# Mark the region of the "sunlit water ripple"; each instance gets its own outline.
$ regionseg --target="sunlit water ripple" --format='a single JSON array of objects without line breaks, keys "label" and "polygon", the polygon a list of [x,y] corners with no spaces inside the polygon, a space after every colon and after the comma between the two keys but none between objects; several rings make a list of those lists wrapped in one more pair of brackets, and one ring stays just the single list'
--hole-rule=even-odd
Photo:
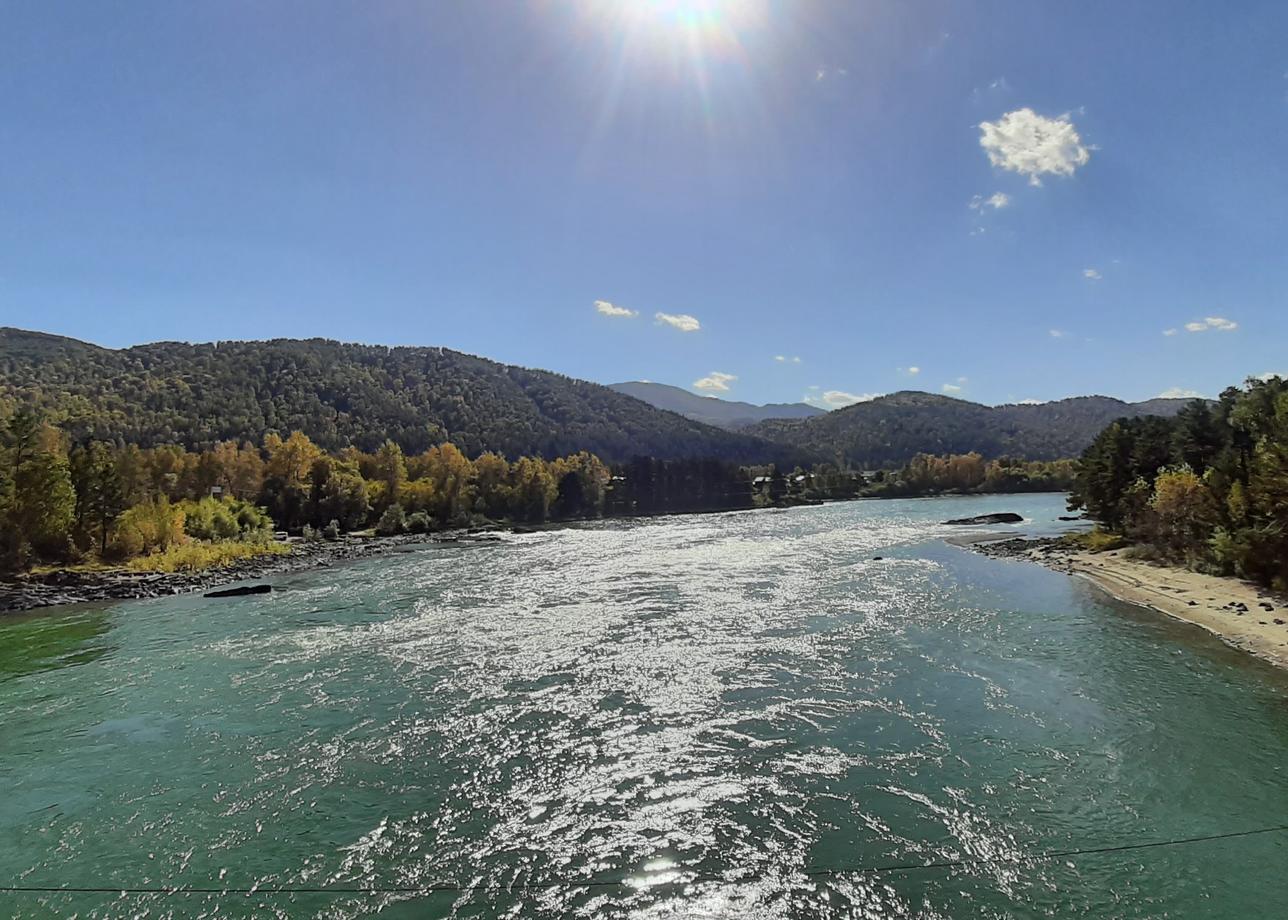
[{"label": "sunlit water ripple", "polygon": [[[372,893],[0,894],[0,915],[156,916],[659,917],[1269,916],[1267,905],[1288,903],[1288,834],[1043,862],[1016,862],[1024,854],[1288,824],[1288,684],[1281,675],[1181,625],[1104,600],[1083,584],[1033,566],[989,560],[941,543],[945,517],[1013,509],[1048,527],[1064,507],[1059,496],[856,503],[793,510],[616,522],[507,538],[502,545],[445,545],[281,580],[274,595],[222,601],[182,598],[0,621],[0,882],[38,886],[386,889]],[[961,860],[968,868],[873,873],[835,870]],[[437,884],[474,890],[404,892]]]}]

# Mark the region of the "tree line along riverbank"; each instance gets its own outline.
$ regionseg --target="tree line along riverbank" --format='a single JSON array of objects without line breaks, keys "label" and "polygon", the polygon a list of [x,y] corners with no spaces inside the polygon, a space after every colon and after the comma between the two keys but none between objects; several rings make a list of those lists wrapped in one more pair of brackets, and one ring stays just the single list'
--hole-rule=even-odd
[{"label": "tree line along riverbank", "polygon": [[[322,547],[314,556],[377,552],[382,544],[367,538],[423,535],[502,525],[535,526],[588,519],[787,506],[858,497],[1067,488],[1072,479],[1071,464],[986,460],[976,454],[953,457],[919,457],[902,469],[864,473],[822,464],[810,469],[744,466],[712,459],[664,460],[642,457],[612,467],[586,451],[558,458],[521,457],[513,461],[489,451],[471,459],[449,442],[409,457],[391,440],[370,454],[351,447],[327,453],[298,430],[284,437],[272,432],[259,445],[229,440],[195,452],[176,445],[149,448],[103,441],[73,442],[66,427],[21,408],[0,419],[0,581],[13,607],[32,597],[89,599],[146,596],[297,566],[302,547]],[[50,586],[76,586],[81,593],[45,590]]]}]

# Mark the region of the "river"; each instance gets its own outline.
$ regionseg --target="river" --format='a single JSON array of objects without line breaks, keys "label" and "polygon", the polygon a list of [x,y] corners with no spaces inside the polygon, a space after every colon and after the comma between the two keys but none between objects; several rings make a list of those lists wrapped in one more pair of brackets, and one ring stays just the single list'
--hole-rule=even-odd
[{"label": "river", "polygon": [[0,916],[554,917],[1273,917],[1288,904],[1288,832],[1030,860],[1031,855],[1162,842],[1288,825],[1288,679],[1194,628],[1108,600],[1087,584],[1030,564],[989,559],[943,543],[945,518],[1009,509],[1026,514],[1029,529],[1057,530],[1060,495],[850,502],[813,508],[610,522],[508,538],[496,545],[443,545],[277,579],[273,595],[214,601],[190,596],[0,619],[0,885],[107,889],[73,893],[0,891]]}]

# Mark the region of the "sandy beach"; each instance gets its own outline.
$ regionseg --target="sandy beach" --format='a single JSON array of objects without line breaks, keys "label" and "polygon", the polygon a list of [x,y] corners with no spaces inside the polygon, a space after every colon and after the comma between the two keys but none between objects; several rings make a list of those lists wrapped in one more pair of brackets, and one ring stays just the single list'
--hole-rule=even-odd
[{"label": "sandy beach", "polygon": [[1074,551],[1052,540],[985,542],[971,537],[952,541],[994,556],[1030,560],[1056,570],[1082,577],[1121,601],[1149,608],[1209,631],[1229,644],[1281,667],[1288,668],[1288,603],[1259,586],[1236,578],[1214,576],[1131,558],[1126,550],[1097,553]]}]

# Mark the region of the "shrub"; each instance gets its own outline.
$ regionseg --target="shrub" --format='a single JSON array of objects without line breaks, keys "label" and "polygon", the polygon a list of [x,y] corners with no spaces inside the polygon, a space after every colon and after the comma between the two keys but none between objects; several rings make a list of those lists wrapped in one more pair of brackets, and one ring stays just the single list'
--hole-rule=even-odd
[{"label": "shrub", "polygon": [[111,551],[118,559],[156,551],[164,551],[184,540],[185,510],[180,506],[171,504],[165,496],[134,506],[122,513],[118,520]]},{"label": "shrub", "polygon": [[1066,535],[1065,540],[1077,547],[1088,552],[1096,553],[1122,549],[1129,545],[1127,540],[1120,535],[1097,529],[1088,532]]},{"label": "shrub", "polygon": [[338,521],[333,519],[322,529],[322,536],[329,541],[336,541],[340,539],[341,535],[341,529]]},{"label": "shrub", "polygon": [[229,565],[240,560],[262,556],[290,554],[292,550],[287,544],[272,542],[228,542],[215,543],[188,543],[171,545],[168,549],[133,559],[126,565],[131,571],[157,573],[190,572]]},{"label": "shrub", "polygon": [[414,534],[421,534],[428,533],[431,528],[431,521],[428,514],[423,511],[418,511],[407,517],[407,531]]},{"label": "shrub", "polygon": [[401,505],[395,502],[389,506],[381,516],[375,528],[377,534],[383,536],[390,536],[406,532],[407,526],[406,516]]},{"label": "shrub", "polygon": [[306,523],[301,527],[301,539],[308,542],[319,540],[319,533],[317,529]]}]

